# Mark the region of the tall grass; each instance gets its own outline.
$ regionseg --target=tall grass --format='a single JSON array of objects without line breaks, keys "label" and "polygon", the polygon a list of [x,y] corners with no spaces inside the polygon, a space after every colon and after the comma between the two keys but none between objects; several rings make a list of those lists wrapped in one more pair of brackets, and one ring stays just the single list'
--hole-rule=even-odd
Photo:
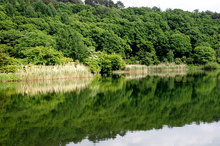
[{"label": "tall grass", "polygon": [[148,66],[144,65],[127,65],[125,69],[125,71],[139,71],[143,72],[156,71],[174,71],[183,70],[187,70],[187,65],[183,64],[180,64],[178,65],[174,63],[162,63],[158,65],[152,65]]},{"label": "tall grass", "polygon": [[78,65],[71,63],[73,64],[61,65],[50,66],[38,65],[33,65],[23,66],[14,73],[4,74],[0,74],[0,81],[12,81],[19,80],[23,81],[34,80],[52,80],[57,79],[76,78],[84,78],[91,77],[93,76],[89,69],[83,65],[79,64]]}]

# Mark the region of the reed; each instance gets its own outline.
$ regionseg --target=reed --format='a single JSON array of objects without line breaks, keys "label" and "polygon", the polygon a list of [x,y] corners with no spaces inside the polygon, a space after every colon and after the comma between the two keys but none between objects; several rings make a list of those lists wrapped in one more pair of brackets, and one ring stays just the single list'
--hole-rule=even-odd
[{"label": "reed", "polygon": [[32,65],[22,66],[14,73],[4,74],[6,73],[0,74],[0,81],[21,81],[40,80],[53,80],[58,79],[77,78],[90,78],[93,76],[89,69],[83,65],[79,64],[77,65],[73,63],[72,64],[62,65],[49,66],[39,65]]},{"label": "reed", "polygon": [[144,65],[128,65],[125,67],[125,71],[139,71],[143,72],[156,71],[174,71],[187,70],[187,65],[183,64],[180,64],[178,65],[174,63],[162,63],[158,65],[152,65],[148,66]]}]

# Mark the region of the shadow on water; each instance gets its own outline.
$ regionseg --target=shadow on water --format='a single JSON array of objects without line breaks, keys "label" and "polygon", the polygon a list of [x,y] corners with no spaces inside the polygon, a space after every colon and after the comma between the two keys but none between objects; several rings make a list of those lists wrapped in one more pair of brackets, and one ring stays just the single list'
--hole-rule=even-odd
[{"label": "shadow on water", "polygon": [[[56,92],[41,84],[38,86],[46,88],[43,92],[34,92],[24,93],[23,86],[28,87],[25,85],[17,83],[9,85],[0,86],[0,145],[64,145],[70,142],[78,143],[87,138],[89,140],[93,142],[114,138],[118,135],[124,136],[129,131],[142,131],[161,128],[165,125],[169,127],[180,127],[194,122],[198,124],[202,122],[211,123],[209,122],[219,121],[220,117],[220,71],[215,72],[193,73],[177,75],[167,75],[161,76],[153,75],[149,75],[136,79],[131,78],[128,80],[124,76],[113,78],[96,79],[87,83],[79,90],[65,90]],[[62,88],[65,89],[65,83],[61,83]],[[27,85],[31,87],[37,88],[37,85]],[[71,88],[71,83],[69,82],[67,87]],[[60,89],[57,83],[55,88]],[[53,87],[51,83],[48,85]]]}]

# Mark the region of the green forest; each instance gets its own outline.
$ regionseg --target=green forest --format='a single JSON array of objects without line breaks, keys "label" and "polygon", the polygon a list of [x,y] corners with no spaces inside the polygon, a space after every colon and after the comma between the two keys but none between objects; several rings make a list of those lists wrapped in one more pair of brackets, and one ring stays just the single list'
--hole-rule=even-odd
[{"label": "green forest", "polygon": [[211,62],[216,62],[220,63],[220,14],[215,12],[208,11],[202,12],[196,10],[192,12],[185,11],[178,9],[168,9],[164,11],[157,7],[150,8],[146,7],[137,8],[133,7],[125,8],[124,4],[119,1],[115,3],[111,0],[85,0],[85,2],[78,0],[0,0],[0,69],[3,73],[6,69],[10,72],[16,71],[17,66],[29,64],[40,65],[46,65],[65,64],[71,61],[78,61],[90,67],[91,71],[95,73],[105,73],[111,70],[118,70],[123,68],[127,64],[143,64],[147,65],[172,62],[190,64],[205,64]]}]

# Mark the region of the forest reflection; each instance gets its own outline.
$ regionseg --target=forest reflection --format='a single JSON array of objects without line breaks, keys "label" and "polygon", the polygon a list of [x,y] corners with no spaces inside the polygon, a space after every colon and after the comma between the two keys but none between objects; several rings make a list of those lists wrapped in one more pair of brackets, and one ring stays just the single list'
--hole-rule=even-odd
[{"label": "forest reflection", "polygon": [[39,94],[25,94],[15,91],[21,86],[9,85],[0,88],[0,145],[64,145],[70,142],[79,143],[84,139],[94,142],[110,139],[114,139],[118,135],[124,136],[129,131],[144,131],[154,129],[159,129],[166,125],[169,127],[180,127],[194,122],[198,124],[202,122],[208,123],[220,120],[220,71],[215,72],[192,73],[172,76],[158,76],[154,75],[136,79],[127,79],[123,76],[111,78],[100,78],[89,81],[85,81],[85,86],[79,90],[64,90],[61,92],[50,91],[52,92],[35,92]]}]

